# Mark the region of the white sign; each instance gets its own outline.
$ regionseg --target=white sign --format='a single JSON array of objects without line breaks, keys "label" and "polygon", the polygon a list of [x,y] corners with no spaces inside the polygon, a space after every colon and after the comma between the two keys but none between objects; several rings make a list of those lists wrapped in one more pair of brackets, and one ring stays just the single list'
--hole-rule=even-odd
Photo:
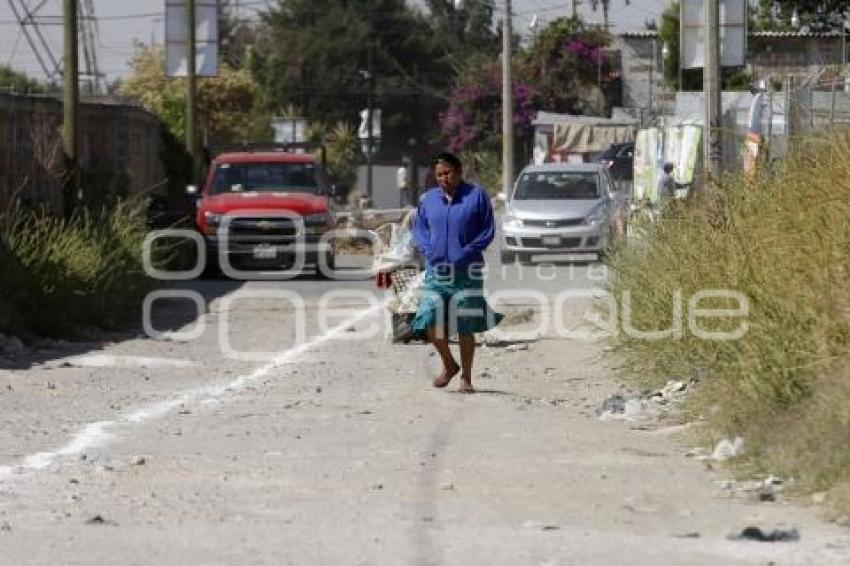
[{"label": "white sign", "polygon": [[[374,139],[382,137],[381,132],[381,119],[382,111],[378,108],[374,108],[372,111],[372,138]],[[366,140],[369,138],[368,123],[369,110],[367,109],[360,112],[361,122],[358,131],[358,137],[362,140]]]},{"label": "white sign", "polygon": [[308,123],[306,118],[296,117],[273,117],[271,123],[274,133],[274,141],[277,143],[305,143],[307,140],[307,129]]},{"label": "white sign", "polygon": [[[720,44],[720,58],[722,66],[732,67],[745,65],[747,38],[747,0],[719,0]],[[705,51],[703,36],[704,32],[704,0],[681,0],[681,23],[680,60],[682,69],[703,68]]]},{"label": "white sign", "polygon": [[[213,77],[218,75],[219,29],[219,0],[195,0],[196,38],[196,75],[203,77]],[[166,0],[166,72],[169,77],[187,77],[187,37],[188,33],[186,0]]]}]

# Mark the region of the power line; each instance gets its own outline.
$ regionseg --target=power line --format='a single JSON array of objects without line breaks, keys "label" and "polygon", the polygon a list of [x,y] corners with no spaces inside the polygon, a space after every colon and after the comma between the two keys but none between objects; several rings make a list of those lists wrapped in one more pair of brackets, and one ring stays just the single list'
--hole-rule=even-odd
[{"label": "power line", "polygon": [[13,48],[9,57],[6,64],[7,67],[11,65],[12,61],[17,53],[17,50],[19,46],[20,41],[22,38],[22,30],[18,30],[14,44]]}]

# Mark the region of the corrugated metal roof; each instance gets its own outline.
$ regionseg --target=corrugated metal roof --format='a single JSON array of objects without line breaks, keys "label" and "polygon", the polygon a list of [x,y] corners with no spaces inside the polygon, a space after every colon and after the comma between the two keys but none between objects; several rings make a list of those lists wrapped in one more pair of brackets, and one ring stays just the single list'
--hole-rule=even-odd
[{"label": "corrugated metal roof", "polygon": [[[804,39],[831,38],[840,38],[842,34],[838,31],[821,32],[803,31],[751,31],[748,36],[758,38],[800,38]],[[629,39],[654,39],[658,37],[658,32],[651,30],[645,30],[643,31],[629,31],[618,34],[620,38]]]},{"label": "corrugated metal roof", "polygon": [[634,38],[641,39],[652,39],[658,37],[658,32],[651,30],[646,30],[642,31],[631,31],[625,32],[618,34],[620,37],[630,39]]},{"label": "corrugated metal roof", "polygon": [[533,120],[532,125],[537,126],[553,125],[566,123],[591,126],[611,126],[634,125],[640,123],[637,118],[622,117],[615,119],[593,116],[574,115],[539,111]]},{"label": "corrugated metal roof", "polygon": [[821,32],[799,31],[758,31],[749,33],[749,37],[774,38],[841,38],[841,33],[837,31]]}]

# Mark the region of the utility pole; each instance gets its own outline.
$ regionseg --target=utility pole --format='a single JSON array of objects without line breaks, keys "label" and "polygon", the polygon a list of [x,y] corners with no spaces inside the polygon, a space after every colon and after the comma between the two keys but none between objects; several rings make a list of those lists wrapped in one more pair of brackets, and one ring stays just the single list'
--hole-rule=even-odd
[{"label": "utility pole", "polygon": [[512,190],[514,173],[513,161],[514,157],[513,140],[514,131],[513,126],[513,106],[511,60],[512,50],[512,19],[511,0],[503,0],[503,47],[502,51],[503,85],[503,169],[502,173],[503,181],[503,193],[509,198]]},{"label": "utility pole", "polygon": [[608,32],[610,31],[609,10],[609,6],[610,0],[601,0],[602,4],[603,14],[603,22],[604,22],[603,26],[605,31]]},{"label": "utility pole", "polygon": [[571,4],[572,18],[578,18],[578,6],[579,0],[571,0]]},{"label": "utility pole", "polygon": [[658,49],[657,42],[654,38],[651,43],[652,47],[652,56],[649,71],[649,100],[648,104],[650,113],[652,113],[655,107],[654,100],[654,74],[656,70],[658,58]]},{"label": "utility pole", "polygon": [[197,126],[197,118],[196,114],[197,104],[196,45],[196,19],[195,0],[186,0],[187,30],[187,96],[186,119],[186,148],[191,158],[192,167],[191,176],[192,185],[197,181],[200,171],[199,160]]},{"label": "utility pole", "polygon": [[372,206],[371,202],[373,197],[373,162],[374,142],[373,119],[374,92],[373,53],[371,43],[368,48],[367,57],[367,153],[367,198]]},{"label": "utility pole", "polygon": [[707,178],[706,182],[717,182],[722,172],[723,157],[721,121],[720,41],[719,20],[719,0],[704,0],[704,44],[705,48],[704,65],[704,89],[705,105],[704,152]]},{"label": "utility pole", "polygon": [[63,74],[64,87],[63,98],[64,113],[63,122],[63,147],[66,164],[65,174],[63,180],[63,202],[65,217],[70,216],[81,200],[79,181],[78,147],[79,87],[78,78],[79,64],[78,41],[78,11],[77,0],[64,0],[64,51]]}]

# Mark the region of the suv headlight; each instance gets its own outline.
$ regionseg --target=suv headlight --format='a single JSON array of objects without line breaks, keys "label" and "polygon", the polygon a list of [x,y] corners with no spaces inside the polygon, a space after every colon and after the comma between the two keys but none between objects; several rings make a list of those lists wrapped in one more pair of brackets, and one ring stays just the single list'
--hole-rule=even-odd
[{"label": "suv headlight", "polygon": [[504,224],[505,228],[521,228],[523,225],[523,220],[517,217],[515,214],[508,212],[505,217]]},{"label": "suv headlight", "polygon": [[605,216],[605,209],[603,206],[599,206],[594,210],[584,219],[583,224],[587,226],[590,226],[599,222],[603,220]]},{"label": "suv headlight", "polygon": [[306,235],[322,235],[334,228],[331,220],[331,216],[327,213],[320,213],[304,216],[303,218]]},{"label": "suv headlight", "polygon": [[223,215],[217,213],[213,213],[207,210],[204,215],[207,226],[218,226],[221,222]]}]

